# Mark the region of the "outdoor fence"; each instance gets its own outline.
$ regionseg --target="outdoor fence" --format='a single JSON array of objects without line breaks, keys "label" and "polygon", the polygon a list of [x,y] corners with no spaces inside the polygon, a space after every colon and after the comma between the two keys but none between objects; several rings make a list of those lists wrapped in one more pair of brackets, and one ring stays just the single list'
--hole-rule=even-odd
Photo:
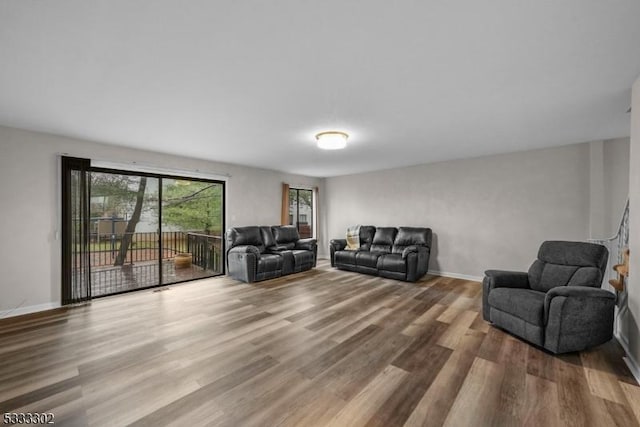
[{"label": "outdoor fence", "polygon": [[[192,253],[192,263],[203,268],[221,272],[222,238],[218,236],[214,236],[195,232],[173,231],[175,232],[165,232],[161,234],[153,232],[129,233],[131,240],[123,264],[133,264],[148,261],[157,261],[160,257],[160,245],[162,245],[161,258],[165,260],[172,259],[177,253]],[[118,256],[122,243],[126,241],[126,233],[118,234],[104,234],[92,233],[90,237],[90,263],[91,267],[113,266]]]},{"label": "outdoor fence", "polygon": [[[93,233],[90,237],[90,255],[92,291],[93,296],[104,295],[134,289],[160,285],[160,259],[162,259],[162,284],[170,283],[215,275],[223,273],[222,262],[223,246],[222,237],[187,231],[157,233],[151,232],[129,233],[130,243],[124,261],[121,265],[116,265],[121,245],[126,243],[127,239],[126,233],[116,234],[105,234]],[[172,258],[181,253],[191,253],[191,265],[186,269],[176,269]]]}]

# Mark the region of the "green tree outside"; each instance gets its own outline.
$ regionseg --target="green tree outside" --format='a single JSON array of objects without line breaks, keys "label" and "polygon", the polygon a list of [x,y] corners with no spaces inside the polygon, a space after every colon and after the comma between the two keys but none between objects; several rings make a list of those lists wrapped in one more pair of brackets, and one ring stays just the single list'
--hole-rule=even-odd
[{"label": "green tree outside", "polygon": [[163,195],[162,216],[163,224],[173,226],[185,231],[200,231],[206,234],[221,235],[222,231],[222,184],[193,181],[167,180],[163,186]]}]

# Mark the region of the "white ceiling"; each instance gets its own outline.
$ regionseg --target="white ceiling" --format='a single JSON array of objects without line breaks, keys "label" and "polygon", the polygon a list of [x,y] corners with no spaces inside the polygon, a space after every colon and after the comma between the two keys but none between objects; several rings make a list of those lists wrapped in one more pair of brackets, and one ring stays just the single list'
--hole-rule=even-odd
[{"label": "white ceiling", "polygon": [[[317,176],[328,176],[629,135],[630,86],[640,73],[640,0],[496,0],[492,1],[286,0],[259,1],[1,0],[0,5],[0,124],[139,148]],[[347,150],[327,152],[315,148],[313,133],[330,129],[345,130],[353,135]]]}]

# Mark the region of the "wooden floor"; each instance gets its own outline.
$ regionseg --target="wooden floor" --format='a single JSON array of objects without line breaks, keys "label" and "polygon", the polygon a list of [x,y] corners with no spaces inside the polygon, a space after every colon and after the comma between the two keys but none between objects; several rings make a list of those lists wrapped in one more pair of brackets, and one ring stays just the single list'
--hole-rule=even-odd
[{"label": "wooden floor", "polygon": [[96,300],[89,306],[0,322],[0,412],[54,412],[56,425],[133,425],[316,426],[415,426],[420,425],[479,426],[640,425],[640,390],[621,359],[623,352],[615,341],[588,352],[554,357],[486,324],[480,316],[481,284],[452,278],[426,277],[416,285],[331,269],[324,260],[316,270],[256,284],[242,284],[224,276],[175,286],[163,292],[146,291]]}]

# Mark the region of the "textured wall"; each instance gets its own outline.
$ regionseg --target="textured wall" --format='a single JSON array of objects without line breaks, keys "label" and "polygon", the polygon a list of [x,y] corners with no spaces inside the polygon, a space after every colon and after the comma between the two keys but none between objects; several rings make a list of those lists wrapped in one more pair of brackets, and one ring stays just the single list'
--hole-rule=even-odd
[{"label": "textured wall", "polygon": [[435,237],[430,270],[480,277],[487,268],[526,269],[535,257],[540,243],[548,239],[586,240],[589,236],[589,192],[590,144],[578,144],[562,147],[438,163],[326,179],[326,190],[329,196],[326,208],[329,238],[341,237],[349,224],[371,224],[379,226],[415,225],[432,227]]},{"label": "textured wall", "polygon": [[630,138],[621,138],[613,140],[606,141],[604,145],[603,156],[604,170],[604,192],[605,190],[604,202],[606,207],[605,212],[605,237],[610,237],[617,233],[626,202],[629,195],[629,172]]}]

